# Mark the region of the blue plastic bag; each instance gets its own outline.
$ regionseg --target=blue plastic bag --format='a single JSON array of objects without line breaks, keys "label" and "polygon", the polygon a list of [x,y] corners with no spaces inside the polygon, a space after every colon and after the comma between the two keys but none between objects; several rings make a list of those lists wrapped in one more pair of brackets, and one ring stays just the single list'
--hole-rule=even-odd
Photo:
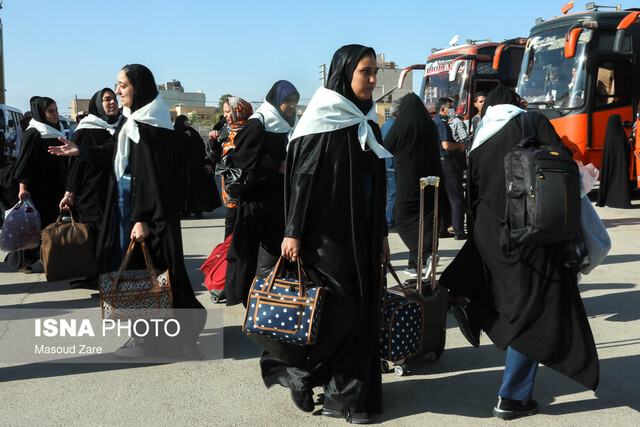
[{"label": "blue plastic bag", "polygon": [[0,249],[7,251],[16,251],[36,248],[40,243],[41,220],[39,212],[34,207],[32,200],[28,199],[17,203],[6,215],[0,236]]}]

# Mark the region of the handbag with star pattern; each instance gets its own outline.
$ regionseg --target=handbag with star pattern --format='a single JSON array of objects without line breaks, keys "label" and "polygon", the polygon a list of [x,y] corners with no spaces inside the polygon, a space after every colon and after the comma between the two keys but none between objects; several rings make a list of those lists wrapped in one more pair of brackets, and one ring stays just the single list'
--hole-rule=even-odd
[{"label": "handbag with star pattern", "polygon": [[298,259],[297,264],[297,277],[289,278],[282,273],[284,263],[282,256],[268,277],[264,278],[256,277],[250,289],[243,328],[244,332],[248,334],[257,334],[280,342],[302,346],[315,344],[317,337],[322,304],[325,290],[323,286],[319,286],[309,280]]}]

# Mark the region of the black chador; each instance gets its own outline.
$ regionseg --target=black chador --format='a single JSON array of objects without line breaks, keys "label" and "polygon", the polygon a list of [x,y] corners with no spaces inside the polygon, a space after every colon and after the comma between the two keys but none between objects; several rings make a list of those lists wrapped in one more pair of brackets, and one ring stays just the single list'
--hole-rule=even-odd
[{"label": "black chador", "polygon": [[605,138],[601,168],[600,181],[597,205],[618,208],[631,208],[630,197],[630,178],[629,174],[630,160],[630,147],[622,125],[621,117],[616,114],[609,116]]},{"label": "black chador", "polygon": [[[454,293],[463,295],[470,299],[469,319],[472,324],[481,327],[499,349],[505,350],[508,346],[527,357],[552,368],[594,390],[598,386],[599,368],[595,344],[578,289],[576,276],[573,270],[564,266],[563,243],[550,245],[523,245],[506,255],[501,246],[502,225],[506,205],[504,163],[504,157],[522,138],[521,116],[515,115],[500,129],[482,142],[481,129],[476,134],[468,164],[467,198],[469,213],[474,219],[473,234],[443,273],[440,282]],[[507,104],[518,105],[515,93],[500,86],[487,96],[483,109],[483,121],[487,120],[486,109],[492,106],[500,107]],[[542,115],[536,113],[535,118],[538,139],[544,144],[562,147],[562,142],[549,121]]]},{"label": "black chador", "polygon": [[246,302],[249,289],[256,273],[264,277],[274,265],[281,251],[280,247],[284,234],[284,176],[282,167],[286,157],[286,148],[289,136],[297,120],[294,112],[293,117],[287,117],[279,108],[285,98],[292,94],[299,94],[294,86],[286,81],[277,81],[265,98],[265,102],[247,122],[235,139],[235,148],[230,155],[234,166],[241,168],[251,174],[251,182],[255,183],[242,198],[238,208],[238,215],[234,228],[232,241],[227,258],[228,263],[225,281],[225,292],[228,306]]},{"label": "black chador", "polygon": [[[296,353],[286,348],[279,353],[265,352],[260,361],[264,381],[267,386],[279,384],[300,392],[322,385],[325,392],[325,407],[344,413],[378,413],[382,411],[380,366],[378,348],[380,291],[379,287],[380,255],[386,229],[385,208],[385,163],[373,153],[373,147],[384,150],[379,144],[381,137],[377,123],[369,121],[371,136],[377,139],[364,150],[358,137],[358,124],[334,130],[295,136],[304,125],[313,128],[313,121],[323,122],[322,114],[310,114],[313,98],[295,133],[287,154],[285,194],[286,210],[285,236],[300,239],[300,258],[308,269],[317,273],[316,279],[324,282],[326,290],[317,344]],[[336,52],[331,63],[327,88],[320,88],[314,97],[319,105],[331,108],[333,101],[326,103],[323,99],[335,99],[334,92],[350,101],[340,103],[345,108],[356,108],[366,115],[373,106],[373,100],[361,101],[356,98],[351,88],[352,77],[359,61],[367,55],[375,55],[373,49],[357,45],[343,46]]]},{"label": "black chador", "polygon": [[[107,190],[112,174],[113,165],[109,162],[98,163],[82,161],[76,158],[71,158],[66,190],[74,194],[73,199],[78,221],[88,224],[96,237],[102,220],[106,201]],[[115,95],[111,89],[105,88],[94,94],[90,101],[89,108],[89,115],[82,120],[72,136],[72,142],[84,147],[95,147],[107,144],[113,135],[121,117],[119,113],[112,116],[107,115],[102,104],[102,99],[105,93],[110,93],[115,100]]]},{"label": "black chador", "polygon": [[207,164],[205,146],[201,136],[195,129],[185,126],[186,116],[182,115],[177,117],[175,121],[176,149],[176,162],[179,166],[178,171],[179,194],[183,194],[183,201],[179,207],[181,212],[186,214],[193,213],[210,212],[221,206],[220,197],[212,174],[207,174],[204,167]]},{"label": "black chador", "polygon": [[[394,155],[394,159],[397,179],[396,199],[394,206],[394,216],[397,230],[401,238],[410,251],[409,268],[416,268],[416,263],[418,251],[418,240],[420,201],[419,179],[428,176],[442,176],[442,169],[440,160],[439,139],[436,126],[420,99],[414,94],[408,94],[401,99],[398,115],[384,141],[385,148]],[[423,254],[430,254],[432,245],[432,228],[434,205],[434,188],[430,186],[425,188],[424,203],[424,215]]]}]

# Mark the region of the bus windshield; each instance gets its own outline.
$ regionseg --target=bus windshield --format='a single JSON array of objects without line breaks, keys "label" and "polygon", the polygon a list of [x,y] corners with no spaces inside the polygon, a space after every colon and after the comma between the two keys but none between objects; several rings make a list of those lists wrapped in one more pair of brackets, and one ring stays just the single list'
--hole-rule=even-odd
[{"label": "bus windshield", "polygon": [[426,107],[429,112],[435,111],[435,104],[438,99],[444,97],[453,99],[453,106],[457,115],[466,113],[467,87],[467,68],[465,62],[459,69],[455,80],[451,82],[449,80],[448,67],[446,68],[447,72],[429,74],[430,67],[427,63],[427,70],[423,79],[421,91],[422,97]]},{"label": "bus windshield", "polygon": [[586,47],[592,36],[592,30],[583,29],[578,40],[573,58],[565,58],[564,51],[567,28],[562,28],[545,32],[532,37],[529,42],[524,55],[517,89],[517,93],[526,100],[531,108],[564,110],[583,107],[586,75]]}]

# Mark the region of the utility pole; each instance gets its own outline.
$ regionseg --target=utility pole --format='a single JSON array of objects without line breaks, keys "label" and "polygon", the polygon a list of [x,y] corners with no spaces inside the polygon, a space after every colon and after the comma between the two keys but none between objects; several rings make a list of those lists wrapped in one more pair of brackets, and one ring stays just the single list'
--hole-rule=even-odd
[{"label": "utility pole", "polygon": [[[6,104],[5,91],[6,93],[4,74],[4,60],[3,37],[3,28],[1,18],[0,21],[0,104]],[[0,9],[2,9],[2,1],[0,1]]]},{"label": "utility pole", "polygon": [[326,63],[324,63],[319,66],[320,68],[320,72],[321,76],[320,80],[322,81],[322,86],[325,87],[326,85]]}]

